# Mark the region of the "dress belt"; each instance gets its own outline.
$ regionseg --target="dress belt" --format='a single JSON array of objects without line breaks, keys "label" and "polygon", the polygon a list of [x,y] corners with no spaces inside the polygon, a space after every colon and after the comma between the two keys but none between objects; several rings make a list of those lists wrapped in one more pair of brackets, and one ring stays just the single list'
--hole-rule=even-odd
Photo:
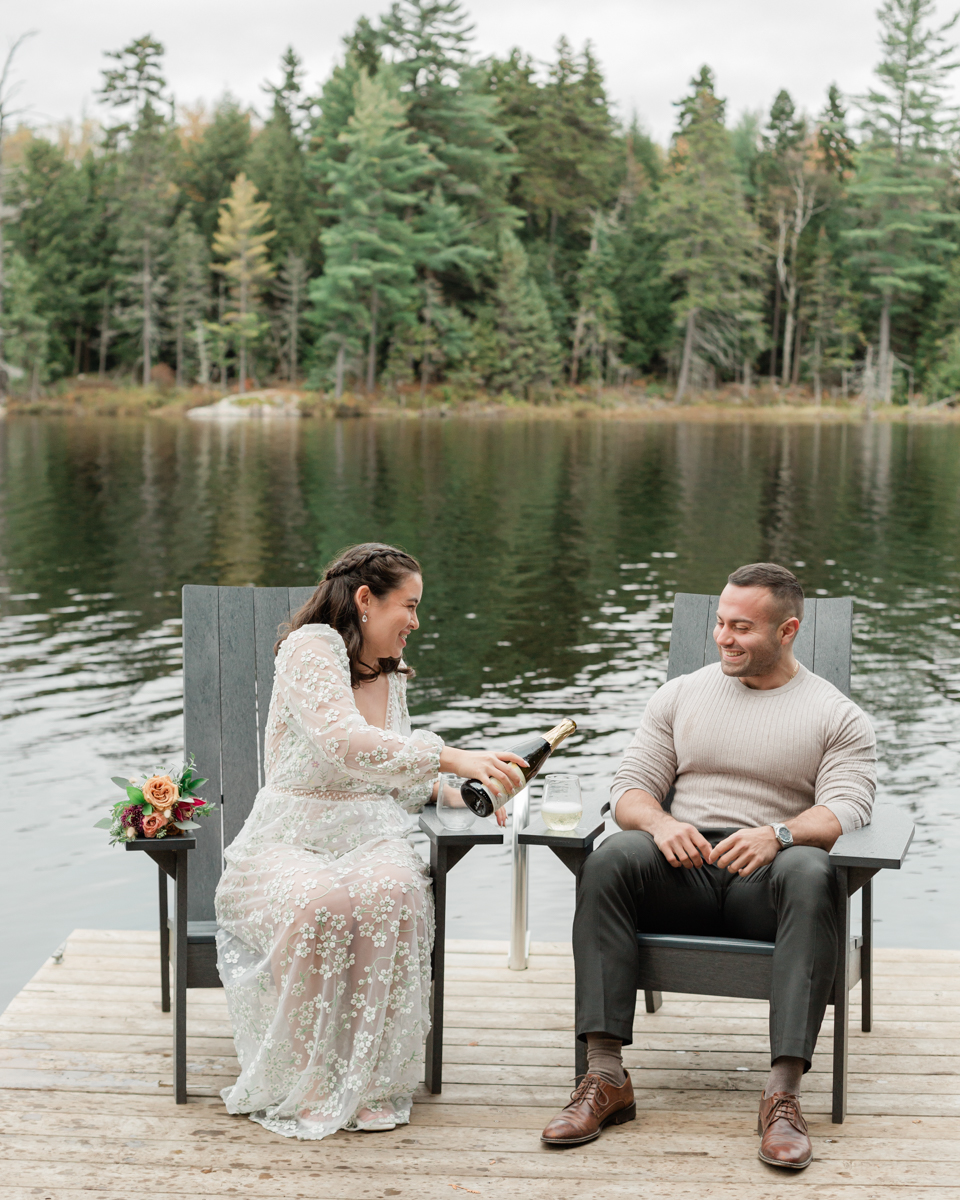
[{"label": "dress belt", "polygon": [[303,798],[329,799],[339,801],[358,801],[381,802],[385,800],[394,798],[390,794],[366,793],[346,790],[318,789],[307,789],[303,790],[275,785],[267,784],[265,790]]}]

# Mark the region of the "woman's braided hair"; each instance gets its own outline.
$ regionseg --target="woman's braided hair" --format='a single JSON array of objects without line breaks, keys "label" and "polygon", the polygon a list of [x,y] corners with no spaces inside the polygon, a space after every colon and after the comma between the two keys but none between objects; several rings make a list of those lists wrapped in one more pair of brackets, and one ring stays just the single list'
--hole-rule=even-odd
[{"label": "woman's braided hair", "polygon": [[415,558],[398,548],[383,543],[362,543],[345,549],[326,567],[313,595],[293,616],[289,624],[281,627],[281,636],[275,647],[275,652],[290,633],[306,624],[323,623],[331,626],[341,635],[347,650],[353,687],[375,680],[381,674],[399,672],[412,677],[413,671],[402,664],[399,658],[381,658],[372,666],[361,659],[363,639],[360,617],[354,597],[358,588],[365,584],[379,600],[401,585],[409,574],[422,574],[420,565]]}]

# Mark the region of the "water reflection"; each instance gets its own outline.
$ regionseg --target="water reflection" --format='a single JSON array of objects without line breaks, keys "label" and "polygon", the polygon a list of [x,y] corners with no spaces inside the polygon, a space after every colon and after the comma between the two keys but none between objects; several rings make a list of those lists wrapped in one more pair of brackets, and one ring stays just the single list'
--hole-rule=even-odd
[{"label": "water reflection", "polygon": [[[911,811],[921,828],[907,871],[881,877],[878,936],[887,945],[959,946],[960,886],[948,865],[957,846],[960,791],[960,599],[957,592],[960,432],[957,428],[752,426],[472,420],[348,421],[214,426],[183,422],[14,418],[0,424],[0,745],[7,783],[0,805],[16,843],[3,879],[5,908],[18,914],[3,934],[6,996],[75,925],[150,925],[154,919],[155,880],[138,857],[108,849],[91,825],[109,774],[174,759],[180,753],[179,590],[183,583],[310,584],[325,559],[355,539],[396,540],[424,561],[424,624],[410,651],[415,720],[465,744],[482,744],[576,715],[582,732],[563,752],[563,763],[583,775],[586,795],[601,796],[650,694],[663,679],[673,592],[717,590],[734,565],[767,557],[794,565],[810,593],[856,596],[854,691],[878,727],[883,800]],[[506,937],[509,875],[506,853],[474,850],[451,876],[452,934]],[[573,882],[560,863],[533,855],[533,937],[568,937]]]}]

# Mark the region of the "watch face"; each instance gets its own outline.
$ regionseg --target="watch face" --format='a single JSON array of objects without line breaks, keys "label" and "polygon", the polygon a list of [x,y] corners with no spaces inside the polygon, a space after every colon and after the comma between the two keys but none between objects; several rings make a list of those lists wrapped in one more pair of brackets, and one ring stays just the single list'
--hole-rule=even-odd
[{"label": "watch face", "polygon": [[777,825],[774,830],[776,835],[782,846],[786,847],[793,844],[793,839],[792,834],[786,825]]}]

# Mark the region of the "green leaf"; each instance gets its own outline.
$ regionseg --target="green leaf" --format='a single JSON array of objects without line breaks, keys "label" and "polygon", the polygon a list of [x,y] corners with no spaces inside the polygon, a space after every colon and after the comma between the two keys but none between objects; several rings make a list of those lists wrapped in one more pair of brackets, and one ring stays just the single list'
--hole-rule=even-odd
[{"label": "green leaf", "polygon": [[129,779],[118,776],[111,777],[111,781],[119,787],[125,790],[129,787]]},{"label": "green leaf", "polygon": [[144,816],[152,815],[153,811],[153,807],[151,805],[144,803],[142,811]]},{"label": "green leaf", "polygon": [[95,823],[94,828],[110,829],[113,825],[115,819],[110,817],[105,817]]},{"label": "green leaf", "polygon": [[171,823],[181,830],[199,829],[201,827],[198,823],[190,821],[173,821]]},{"label": "green leaf", "polygon": [[144,804],[144,797],[141,789],[133,786],[127,786],[126,789],[127,795],[132,804]]}]

